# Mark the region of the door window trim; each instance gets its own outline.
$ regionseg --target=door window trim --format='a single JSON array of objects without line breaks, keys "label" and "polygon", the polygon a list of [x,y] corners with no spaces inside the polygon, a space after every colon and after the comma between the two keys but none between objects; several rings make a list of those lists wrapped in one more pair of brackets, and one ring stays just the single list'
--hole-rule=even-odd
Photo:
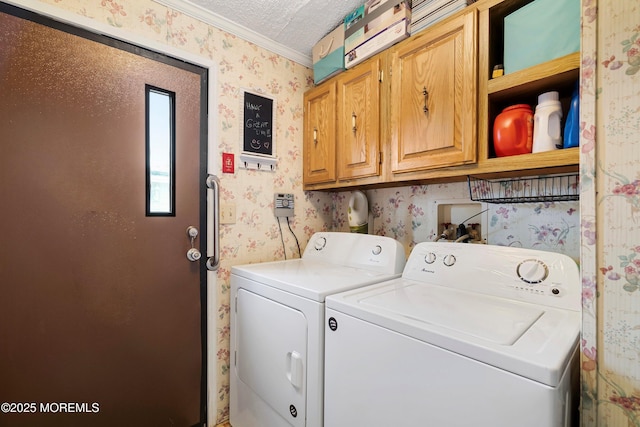
[{"label": "door window trim", "polygon": [[175,92],[170,91],[146,84],[145,89],[145,166],[146,188],[145,194],[146,216],[175,216],[175,181],[176,177],[175,146],[176,142],[175,133]]}]

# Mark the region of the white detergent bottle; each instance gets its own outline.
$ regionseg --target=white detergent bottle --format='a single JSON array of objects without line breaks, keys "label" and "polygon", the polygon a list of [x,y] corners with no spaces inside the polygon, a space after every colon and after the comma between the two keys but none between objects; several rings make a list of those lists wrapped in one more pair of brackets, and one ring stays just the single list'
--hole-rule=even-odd
[{"label": "white detergent bottle", "polygon": [[559,99],[559,95],[557,91],[551,91],[539,95],[534,117],[533,142],[532,149],[532,153],[554,150],[562,147],[561,127],[562,111],[561,105]]}]

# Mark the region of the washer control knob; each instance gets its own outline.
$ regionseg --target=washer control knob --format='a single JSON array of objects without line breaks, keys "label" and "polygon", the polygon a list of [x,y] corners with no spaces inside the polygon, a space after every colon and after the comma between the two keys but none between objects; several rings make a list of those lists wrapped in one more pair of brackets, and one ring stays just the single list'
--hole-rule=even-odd
[{"label": "washer control knob", "polygon": [[319,237],[315,240],[314,247],[315,249],[319,251],[323,249],[326,245],[326,238],[324,237]]},{"label": "washer control knob", "polygon": [[446,255],[443,260],[444,265],[448,266],[452,266],[455,264],[456,260],[455,256],[453,255]]},{"label": "washer control knob", "polygon": [[372,250],[373,255],[380,255],[380,254],[382,251],[382,247],[380,245],[376,245]]},{"label": "washer control knob", "polygon": [[424,259],[425,263],[429,264],[433,264],[436,260],[436,254],[432,252],[430,252],[426,254]]},{"label": "washer control knob", "polygon": [[545,263],[539,260],[535,259],[528,259],[523,261],[517,266],[516,271],[519,278],[526,283],[531,284],[535,284],[540,283],[546,279],[549,273],[548,268]]}]

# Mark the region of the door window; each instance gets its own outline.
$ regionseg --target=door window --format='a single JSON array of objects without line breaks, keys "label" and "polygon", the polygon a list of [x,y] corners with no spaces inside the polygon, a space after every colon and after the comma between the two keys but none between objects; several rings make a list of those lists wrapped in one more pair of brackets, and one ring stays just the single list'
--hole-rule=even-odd
[{"label": "door window", "polygon": [[175,93],[146,85],[146,173],[147,187],[146,196],[147,216],[175,216],[174,204],[175,194],[175,162],[174,158],[175,148],[175,111],[174,107]]}]

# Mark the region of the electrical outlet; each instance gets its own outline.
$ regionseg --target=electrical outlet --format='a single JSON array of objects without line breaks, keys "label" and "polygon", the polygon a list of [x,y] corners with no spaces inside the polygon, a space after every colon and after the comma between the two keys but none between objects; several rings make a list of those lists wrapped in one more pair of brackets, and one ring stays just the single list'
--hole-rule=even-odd
[{"label": "electrical outlet", "polygon": [[236,204],[221,204],[220,209],[219,216],[220,224],[236,224]]}]

